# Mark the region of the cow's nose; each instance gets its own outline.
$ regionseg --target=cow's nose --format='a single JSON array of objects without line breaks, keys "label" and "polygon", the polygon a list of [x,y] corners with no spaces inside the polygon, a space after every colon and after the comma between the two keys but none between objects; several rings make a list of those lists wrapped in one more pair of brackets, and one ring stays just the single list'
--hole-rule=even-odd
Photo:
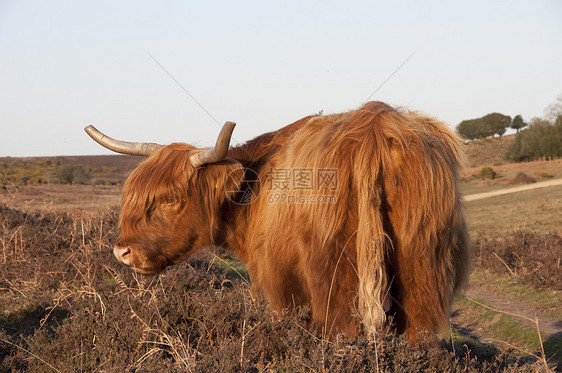
[{"label": "cow's nose", "polygon": [[129,247],[123,247],[115,246],[113,252],[118,261],[124,264],[129,265],[130,259],[130,255],[129,255],[131,251]]}]

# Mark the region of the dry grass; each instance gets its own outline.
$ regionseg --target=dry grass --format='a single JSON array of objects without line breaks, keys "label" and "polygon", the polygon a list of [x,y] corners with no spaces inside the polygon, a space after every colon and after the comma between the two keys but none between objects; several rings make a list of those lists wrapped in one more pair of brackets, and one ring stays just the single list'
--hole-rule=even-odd
[{"label": "dry grass", "polygon": [[45,212],[61,212],[70,211],[77,209],[98,214],[109,208],[119,206],[121,197],[121,187],[117,186],[70,185],[54,184],[50,185],[44,185],[17,187],[16,186],[8,187],[0,191],[0,203],[5,203],[19,210],[31,212],[38,210]]},{"label": "dry grass", "polygon": [[461,184],[461,189],[464,195],[472,194],[507,188],[517,183],[516,176],[521,173],[536,180],[537,182],[552,179],[562,178],[562,159],[558,159],[547,161],[537,161],[521,163],[511,163],[492,167],[499,177],[485,180],[476,178],[471,176],[480,173],[481,167],[466,168],[461,171],[461,177],[463,181]]},{"label": "dry grass", "polygon": [[503,158],[510,144],[514,141],[515,137],[513,134],[508,136],[504,136],[500,138],[494,138],[480,139],[468,142],[465,147],[469,160],[470,167],[495,166],[508,163],[509,162]]},{"label": "dry grass", "polygon": [[527,230],[544,233],[554,232],[559,233],[562,226],[562,189],[561,185],[493,197],[475,201],[465,202],[465,210],[467,222],[471,235],[492,235],[499,234],[503,235],[518,230]]},{"label": "dry grass", "polygon": [[[543,160],[519,163],[512,163],[493,166],[492,167],[499,175],[500,177],[509,179],[518,174],[516,173],[523,172],[535,178],[541,178],[543,173],[547,173],[556,178],[562,177],[562,159],[556,159],[554,160]],[[478,167],[466,168],[461,171],[461,177],[469,177],[479,171],[482,166],[476,166]]]},{"label": "dry grass", "polygon": [[473,260],[473,268],[481,271],[486,271],[517,279],[520,283],[529,285],[536,289],[545,289],[557,291],[562,291],[562,252],[562,235],[557,233],[545,234],[518,231],[506,237],[495,236],[479,237],[474,241]]}]

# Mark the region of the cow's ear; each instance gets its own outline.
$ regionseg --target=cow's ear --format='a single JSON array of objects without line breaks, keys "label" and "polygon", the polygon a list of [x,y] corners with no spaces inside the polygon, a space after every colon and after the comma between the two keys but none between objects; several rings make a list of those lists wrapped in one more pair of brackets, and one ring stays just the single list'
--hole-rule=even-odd
[{"label": "cow's ear", "polygon": [[197,181],[201,186],[209,191],[211,195],[221,201],[232,198],[239,192],[245,172],[241,163],[236,160],[227,158],[219,162],[206,165],[198,169],[197,176]]}]

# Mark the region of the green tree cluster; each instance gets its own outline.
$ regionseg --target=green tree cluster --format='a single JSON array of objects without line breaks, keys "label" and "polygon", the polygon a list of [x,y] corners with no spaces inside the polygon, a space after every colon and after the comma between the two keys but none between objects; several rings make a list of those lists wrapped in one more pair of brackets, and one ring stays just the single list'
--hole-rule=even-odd
[{"label": "green tree cluster", "polygon": [[498,113],[490,113],[480,118],[467,120],[462,121],[457,127],[457,132],[466,139],[473,139],[484,138],[495,135],[502,136],[505,132],[507,127],[512,126],[512,121],[510,116],[505,115]]},{"label": "green tree cluster", "polygon": [[510,145],[506,154],[507,159],[515,161],[529,161],[539,159],[550,159],[562,157],[562,115],[559,115],[553,123],[545,119],[537,118],[533,119],[527,129],[522,130],[515,138],[514,142]]}]

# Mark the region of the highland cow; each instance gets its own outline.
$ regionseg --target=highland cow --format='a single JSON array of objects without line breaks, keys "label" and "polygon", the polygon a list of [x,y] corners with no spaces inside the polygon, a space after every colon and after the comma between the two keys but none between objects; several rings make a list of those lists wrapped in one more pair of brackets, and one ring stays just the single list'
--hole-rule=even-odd
[{"label": "highland cow", "polygon": [[369,102],[359,109],[340,114],[308,116],[275,132],[264,134],[242,145],[228,148],[234,123],[226,122],[214,148],[200,149],[179,142],[166,146],[118,141],[105,136],[90,126],[85,129],[101,145],[120,153],[148,156],[131,174],[124,185],[119,235],[113,251],[119,261],[144,274],[157,274],[167,266],[185,261],[197,248],[220,246],[232,251],[247,265],[254,293],[263,295],[275,310],[309,304],[314,325],[331,334],[374,333],[386,320],[387,315],[393,315],[397,330],[405,333],[411,342],[418,340],[420,330],[434,333],[447,323],[452,297],[466,283],[469,261],[469,245],[458,186],[458,171],[463,159],[461,143],[455,134],[442,123],[424,115],[398,110],[380,102]]}]

